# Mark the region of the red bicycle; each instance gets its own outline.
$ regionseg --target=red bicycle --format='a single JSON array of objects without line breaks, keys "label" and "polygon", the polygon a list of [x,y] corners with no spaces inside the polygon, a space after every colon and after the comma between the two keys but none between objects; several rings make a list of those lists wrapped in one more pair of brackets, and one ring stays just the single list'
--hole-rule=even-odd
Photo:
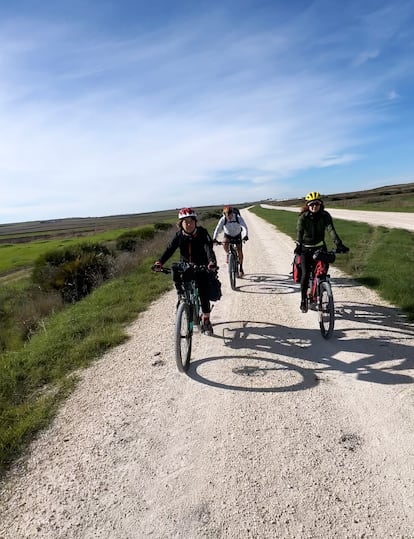
[{"label": "red bicycle", "polygon": [[307,296],[310,309],[317,310],[318,314],[320,330],[323,338],[328,339],[332,336],[335,320],[335,316],[334,301],[330,278],[328,273],[329,264],[335,261],[337,250],[327,251],[320,249],[313,254],[313,258],[316,262],[310,276]]}]

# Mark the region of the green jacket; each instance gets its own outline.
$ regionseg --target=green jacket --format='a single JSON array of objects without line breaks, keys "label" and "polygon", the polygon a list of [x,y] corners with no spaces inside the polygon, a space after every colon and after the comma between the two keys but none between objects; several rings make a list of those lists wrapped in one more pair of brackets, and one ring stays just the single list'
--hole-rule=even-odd
[{"label": "green jacket", "polygon": [[321,210],[314,214],[309,211],[306,211],[299,216],[297,223],[296,232],[297,230],[296,242],[306,247],[319,246],[324,244],[325,240],[325,231],[327,230],[336,246],[341,243],[341,241],[334,227],[331,215],[325,210]]}]

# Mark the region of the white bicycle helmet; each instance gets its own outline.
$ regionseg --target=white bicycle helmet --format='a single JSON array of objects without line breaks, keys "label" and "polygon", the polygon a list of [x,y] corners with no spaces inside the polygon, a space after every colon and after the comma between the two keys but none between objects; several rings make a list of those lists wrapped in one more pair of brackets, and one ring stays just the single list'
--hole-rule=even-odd
[{"label": "white bicycle helmet", "polygon": [[187,208],[183,208],[179,211],[178,216],[179,219],[192,218],[196,219],[197,218],[197,214],[196,213],[192,208],[186,207]]}]

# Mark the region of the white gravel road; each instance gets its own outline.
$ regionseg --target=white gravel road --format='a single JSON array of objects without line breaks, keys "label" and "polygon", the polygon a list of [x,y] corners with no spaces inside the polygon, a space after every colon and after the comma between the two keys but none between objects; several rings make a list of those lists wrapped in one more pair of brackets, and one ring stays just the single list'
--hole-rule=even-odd
[{"label": "white gravel road", "polygon": [[[352,210],[332,209],[328,207],[327,210],[333,217],[345,220],[356,221],[368,223],[375,226],[382,226],[390,228],[399,228],[414,231],[414,213],[368,211]],[[300,208],[262,204],[262,207],[272,209],[291,211],[299,213]]]},{"label": "white gravel road", "polygon": [[84,539],[199,538],[414,538],[414,364],[413,353],[414,331],[397,310],[331,267],[337,317],[334,337],[328,342],[321,338],[315,312],[300,313],[298,287],[290,279],[293,241],[249,212],[243,212],[251,231],[246,246],[246,275],[235,292],[229,289],[222,248],[217,248],[224,294],[213,310],[214,338],[195,334],[192,365],[188,376],[177,372],[173,356],[175,292],[166,293],[130,327],[130,341],[110,352],[83,373],[79,387],[65,403],[53,424],[34,441],[29,454],[14,467],[0,491],[0,538]]}]

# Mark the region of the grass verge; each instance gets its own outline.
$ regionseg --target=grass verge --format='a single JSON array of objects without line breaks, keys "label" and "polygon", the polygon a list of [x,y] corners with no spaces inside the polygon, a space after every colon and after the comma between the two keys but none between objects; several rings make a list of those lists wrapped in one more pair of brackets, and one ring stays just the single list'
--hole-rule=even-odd
[{"label": "grass verge", "polygon": [[[41,331],[35,334],[25,346],[0,354],[0,477],[4,474],[16,458],[21,455],[35,435],[49,424],[62,402],[76,386],[79,369],[86,367],[102,356],[104,352],[122,343],[128,338],[126,327],[158,297],[173,286],[172,280],[151,272],[151,266],[161,253],[175,231],[171,230],[158,235],[144,251],[134,269],[123,276],[105,283],[84,299],[44,319]],[[201,223],[211,232],[216,223],[217,219],[207,219]],[[178,258],[177,252],[171,261]]]},{"label": "grass verge", "polygon": [[0,472],[3,472],[36,432],[47,424],[55,412],[59,403],[73,388],[76,383],[76,376],[67,376],[80,368],[87,366],[107,350],[125,341],[127,337],[125,326],[130,323],[155,300],[158,296],[171,287],[171,279],[161,279],[149,270],[153,258],[143,261],[134,272],[127,276],[105,284],[79,303],[72,305],[48,319],[42,332],[35,335],[23,349],[13,352],[4,353],[0,357]]}]

